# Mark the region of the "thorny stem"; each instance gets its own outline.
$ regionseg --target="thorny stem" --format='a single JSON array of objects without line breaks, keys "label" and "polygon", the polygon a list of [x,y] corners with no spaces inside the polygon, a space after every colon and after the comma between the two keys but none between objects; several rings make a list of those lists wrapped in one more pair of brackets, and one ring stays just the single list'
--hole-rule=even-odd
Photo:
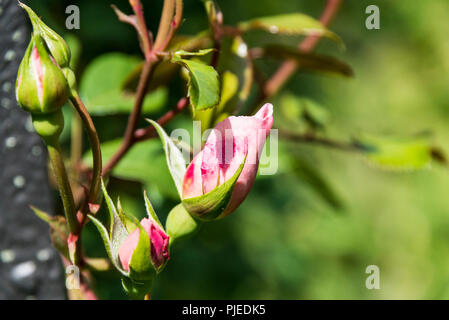
[{"label": "thorny stem", "polygon": [[134,131],[136,130],[137,126],[141,113],[143,101],[146,94],[148,85],[154,69],[155,60],[154,62],[151,58],[150,60],[145,62],[140,78],[137,90],[136,97],[133,110],[129,118],[127,127],[125,132],[123,141],[119,149],[105,166],[102,173],[103,176],[107,175],[112,168],[118,163],[132,146],[134,143]]},{"label": "thorny stem", "polygon": [[[189,105],[189,98],[181,98],[173,109],[169,111],[157,120],[158,124],[162,126],[171,120],[176,115],[186,108],[185,107]],[[137,142],[147,140],[155,136],[156,132],[154,126],[148,126],[148,127],[141,129],[135,131],[134,137],[134,141]]]},{"label": "thorny stem", "polygon": [[[145,57],[149,57],[145,63],[140,77],[133,110],[129,118],[123,141],[121,146],[105,166],[102,172],[103,176],[107,175],[124,156],[133,145],[138,141],[145,140],[147,137],[135,137],[135,134],[141,113],[143,103],[151,77],[159,60],[157,53],[158,50],[163,49],[168,45],[181,23],[183,11],[183,7],[182,0],[165,0],[160,24],[157,36],[153,46],[149,52],[144,52]],[[143,22],[143,11],[139,0],[129,0],[137,15],[136,9],[140,9]],[[166,119],[170,120],[178,112],[172,110],[162,117],[162,120]],[[143,129],[151,132],[152,128]],[[174,17],[175,8],[176,6],[176,14]],[[173,15],[174,18],[172,22]]]}]

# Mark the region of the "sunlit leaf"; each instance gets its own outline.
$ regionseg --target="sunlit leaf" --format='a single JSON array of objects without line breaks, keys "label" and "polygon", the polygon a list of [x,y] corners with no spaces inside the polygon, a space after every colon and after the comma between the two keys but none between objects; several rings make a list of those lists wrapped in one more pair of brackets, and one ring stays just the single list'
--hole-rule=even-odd
[{"label": "sunlit leaf", "polygon": [[189,92],[190,101],[195,110],[202,110],[214,107],[219,104],[220,96],[220,86],[218,74],[213,67],[197,61],[183,59],[175,55],[172,60],[175,63],[181,64],[183,66],[188,70],[189,74],[188,92]]},{"label": "sunlit leaf", "polygon": [[206,55],[214,51],[214,49],[210,48],[206,49],[202,49],[194,52],[183,50],[179,50],[175,52],[174,53],[174,59],[182,59],[182,57],[202,56]]},{"label": "sunlit leaf", "polygon": [[383,169],[398,170],[408,170],[429,168],[432,160],[432,147],[428,137],[424,136],[420,136],[408,138],[384,137],[378,137],[366,135],[361,136],[354,140],[364,151],[364,155],[368,162]]},{"label": "sunlit leaf", "polygon": [[209,48],[213,46],[213,42],[210,33],[211,32],[207,30],[201,32],[196,35],[192,36],[182,35],[178,35],[170,42],[169,51],[173,51],[182,50],[191,52]]},{"label": "sunlit leaf", "polygon": [[219,73],[222,74],[222,94],[220,103],[216,110],[216,114],[223,112],[233,113],[236,110],[240,110],[249,96],[253,81],[253,67],[251,59],[249,58],[247,45],[241,37],[235,37],[233,38],[225,38],[222,44],[220,59],[220,62],[218,68]]},{"label": "sunlit leaf", "polygon": [[262,29],[274,34],[310,35],[324,36],[342,45],[342,40],[337,35],[326,28],[317,20],[309,16],[299,13],[287,14],[256,18],[249,21],[240,23],[239,27],[244,31],[256,29]]}]

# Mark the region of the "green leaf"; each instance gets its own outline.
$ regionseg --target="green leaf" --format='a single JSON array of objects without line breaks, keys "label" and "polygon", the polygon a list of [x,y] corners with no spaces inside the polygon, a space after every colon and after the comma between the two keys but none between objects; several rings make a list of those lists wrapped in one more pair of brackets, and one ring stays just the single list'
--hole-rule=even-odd
[{"label": "green leaf", "polygon": [[[130,113],[134,104],[134,92],[128,92],[122,91],[122,86],[123,80],[140,64],[140,59],[120,53],[108,53],[97,58],[89,65],[85,71],[81,82],[80,89],[81,94],[89,111],[92,115],[99,116]],[[148,95],[147,95],[143,103],[142,112],[148,114],[159,110],[164,106],[168,96],[166,88],[161,88]]]},{"label": "green leaf", "polygon": [[69,259],[69,255],[67,245],[67,240],[69,233],[66,222],[65,218],[61,216],[52,216],[45,212],[33,206],[30,206],[33,211],[38,217],[49,225],[50,229],[50,236],[53,244],[56,249],[68,259]]},{"label": "green leaf", "polygon": [[218,186],[214,189],[207,193],[197,197],[183,199],[182,203],[188,212],[200,220],[211,221],[221,217],[226,210],[231,199],[232,193],[246,161],[246,154],[245,158],[233,176],[222,184]]},{"label": "green leaf", "polygon": [[172,60],[172,62],[180,64],[188,70],[189,74],[188,92],[190,99],[190,101],[195,110],[204,110],[214,107],[219,104],[220,96],[220,87],[218,75],[214,68],[203,63],[197,61],[181,59],[180,57],[175,55]]},{"label": "green leaf", "polygon": [[329,30],[321,23],[317,20],[309,16],[299,13],[290,13],[292,14],[287,14],[265,17],[256,18],[246,22],[240,23],[239,26],[243,31],[258,29],[262,29],[274,34],[308,35],[324,36],[336,42],[341,45],[343,45],[341,38]]},{"label": "green leaf", "polygon": [[182,57],[183,57],[204,56],[214,51],[216,49],[210,48],[206,49],[202,49],[198,51],[194,52],[192,52],[184,50],[179,50],[175,52],[174,51],[173,57],[175,60],[178,59],[182,59]]},{"label": "green leaf", "polygon": [[344,76],[349,77],[353,77],[354,74],[352,68],[347,64],[335,58],[323,55],[312,53],[303,53],[297,48],[278,45],[271,45],[273,46],[268,46],[261,50],[261,55],[264,57],[271,57],[282,60],[291,59],[295,60],[298,64],[301,70],[318,72]]},{"label": "green leaf", "polygon": [[163,128],[156,122],[150,119],[146,119],[149,123],[153,125],[158,133],[163,145],[166,156],[167,165],[177,189],[180,197],[182,197],[182,186],[185,173],[186,169],[186,164],[183,156],[180,150],[176,146],[169,136],[165,132]]},{"label": "green leaf", "polygon": [[293,164],[293,170],[295,174],[299,179],[307,184],[320,196],[331,206],[335,209],[341,209],[343,206],[342,202],[340,198],[332,187],[328,182],[321,174],[320,172],[304,159],[295,154]]},{"label": "green leaf", "polygon": [[128,294],[132,300],[143,300],[146,294],[150,293],[152,288],[153,280],[147,281],[136,281],[130,278],[126,277],[122,277],[122,285],[125,290]]},{"label": "green leaf", "polygon": [[[112,173],[113,176],[127,180],[138,181],[149,186],[155,186],[160,193],[164,196],[171,199],[179,199],[179,195],[174,185],[166,182],[172,179],[166,164],[166,156],[160,146],[160,142],[154,138],[153,139],[135,144],[116,166]],[[101,143],[103,165],[108,162],[118,149],[122,142],[121,138]],[[91,150],[83,156],[83,162],[92,167]]]},{"label": "green leaf", "polygon": [[166,229],[168,234],[170,238],[170,245],[176,241],[183,239],[192,235],[199,229],[200,222],[196,220],[189,214],[181,203],[172,209],[169,213],[167,217],[166,224]]},{"label": "green leaf", "polygon": [[221,100],[215,114],[218,114],[222,112],[231,113],[242,108],[249,96],[253,82],[254,75],[253,72],[253,65],[249,57],[247,44],[243,40],[242,38],[237,36],[233,38],[225,38],[222,44],[222,52],[220,62],[218,68],[219,73],[222,74],[222,89]]},{"label": "green leaf", "polygon": [[174,39],[170,42],[169,51],[185,50],[186,51],[193,51],[210,48],[213,44],[213,43],[209,29],[201,32],[196,35],[192,36],[184,35],[176,35]]},{"label": "green leaf", "polygon": [[315,101],[307,98],[303,98],[287,92],[280,97],[279,104],[278,103],[280,112],[279,117],[277,121],[284,127],[288,127],[297,132],[305,132],[311,130],[324,129],[330,120],[330,115],[327,109],[322,106]]},{"label": "green leaf", "polygon": [[432,151],[433,149],[427,136],[418,136],[409,138],[385,137],[377,137],[369,135],[364,135],[355,139],[356,143],[364,152],[365,158],[369,163],[381,168],[391,170],[411,170],[429,168],[432,158]]}]

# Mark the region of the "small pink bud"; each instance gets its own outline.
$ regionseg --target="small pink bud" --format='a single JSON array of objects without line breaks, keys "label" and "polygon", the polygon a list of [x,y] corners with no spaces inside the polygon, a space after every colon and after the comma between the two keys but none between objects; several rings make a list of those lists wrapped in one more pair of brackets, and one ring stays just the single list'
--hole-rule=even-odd
[{"label": "small pink bud", "polygon": [[[143,218],[141,224],[143,228],[149,236],[151,245],[151,251],[150,253],[152,262],[156,270],[163,266],[169,258],[169,236],[165,232],[153,219]],[[138,243],[141,229],[137,228],[131,233],[130,233],[119,249],[119,258],[124,270],[129,271],[129,267],[133,253]]]}]

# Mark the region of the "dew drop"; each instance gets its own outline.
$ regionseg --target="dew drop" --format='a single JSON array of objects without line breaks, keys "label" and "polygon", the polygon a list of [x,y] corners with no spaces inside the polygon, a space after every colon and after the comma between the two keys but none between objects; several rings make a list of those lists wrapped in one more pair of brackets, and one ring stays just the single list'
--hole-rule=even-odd
[{"label": "dew drop", "polygon": [[14,261],[16,257],[16,256],[14,251],[9,249],[5,249],[0,252],[0,260],[4,263],[10,263]]},{"label": "dew drop", "polygon": [[19,175],[13,178],[13,183],[16,188],[20,188],[19,189],[24,187],[26,182],[25,178],[23,176]]},{"label": "dew drop", "polygon": [[4,57],[5,61],[12,61],[16,56],[16,55],[15,51],[11,50],[9,50],[5,53]]}]

